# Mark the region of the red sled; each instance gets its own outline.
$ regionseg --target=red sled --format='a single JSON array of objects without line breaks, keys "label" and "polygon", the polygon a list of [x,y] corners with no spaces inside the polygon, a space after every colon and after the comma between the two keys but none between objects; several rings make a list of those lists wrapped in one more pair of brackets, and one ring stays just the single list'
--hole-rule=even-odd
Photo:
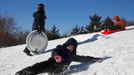
[{"label": "red sled", "polygon": [[110,34],[121,31],[124,31],[122,30],[110,30],[108,31],[104,31],[100,33],[106,35]]}]

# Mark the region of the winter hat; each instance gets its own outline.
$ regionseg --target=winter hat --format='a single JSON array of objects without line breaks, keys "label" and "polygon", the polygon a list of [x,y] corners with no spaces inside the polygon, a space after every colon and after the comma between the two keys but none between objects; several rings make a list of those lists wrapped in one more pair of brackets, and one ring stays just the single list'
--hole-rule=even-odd
[{"label": "winter hat", "polygon": [[114,20],[118,20],[117,21],[121,19],[117,16],[114,16]]},{"label": "winter hat", "polygon": [[41,3],[37,5],[40,7],[43,7],[44,9],[44,4]]},{"label": "winter hat", "polygon": [[37,5],[39,6],[37,7],[38,11],[44,11],[44,4],[41,3]]},{"label": "winter hat", "polygon": [[67,45],[74,45],[72,46],[77,47],[78,43],[74,38],[72,38],[68,39],[65,43]]},{"label": "winter hat", "polygon": [[76,49],[78,44],[77,40],[73,38],[69,38],[63,45],[64,48],[65,46],[65,48],[69,45],[73,45],[74,47],[74,51],[72,52],[76,54]]}]

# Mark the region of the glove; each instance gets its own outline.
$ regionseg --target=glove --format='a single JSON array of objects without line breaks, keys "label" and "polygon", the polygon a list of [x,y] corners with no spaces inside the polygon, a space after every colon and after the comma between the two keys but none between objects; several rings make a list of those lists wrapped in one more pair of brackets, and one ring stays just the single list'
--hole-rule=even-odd
[{"label": "glove", "polygon": [[40,34],[41,33],[41,29],[39,29],[36,31]]},{"label": "glove", "polygon": [[55,55],[54,58],[57,63],[62,63],[62,57],[59,55]]}]

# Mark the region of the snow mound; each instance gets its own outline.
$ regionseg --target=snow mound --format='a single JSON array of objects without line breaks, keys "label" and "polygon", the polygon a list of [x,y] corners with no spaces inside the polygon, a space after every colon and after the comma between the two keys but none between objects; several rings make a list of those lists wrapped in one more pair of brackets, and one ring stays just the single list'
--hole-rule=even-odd
[{"label": "snow mound", "polygon": [[[100,63],[92,63],[94,64],[84,63],[72,62],[70,66],[70,67],[72,70],[72,72],[68,75],[134,75],[134,49],[134,39],[133,41],[134,35],[134,26],[130,26],[124,31],[123,31],[115,33],[105,36],[100,34],[100,33],[85,34],[74,36],[70,36],[73,37],[79,42],[79,45],[77,49],[77,54],[80,55],[91,56],[98,57],[111,56],[112,58],[106,60]],[[25,44],[11,47],[4,48],[0,48],[0,58],[1,56],[0,63],[0,74],[3,75],[13,75],[18,71],[28,66],[48,59],[51,55],[51,51],[55,46],[59,44],[63,44],[69,37],[65,38],[54,40],[48,42],[48,46],[45,53],[33,56],[30,57],[23,53],[23,51],[26,46]],[[47,75],[47,73],[43,73],[45,74],[40,74],[43,75]]]}]

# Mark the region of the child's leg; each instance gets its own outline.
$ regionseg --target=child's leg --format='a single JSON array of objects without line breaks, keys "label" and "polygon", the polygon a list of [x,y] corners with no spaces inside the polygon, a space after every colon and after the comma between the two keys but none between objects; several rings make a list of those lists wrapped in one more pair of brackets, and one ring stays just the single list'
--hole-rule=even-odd
[{"label": "child's leg", "polygon": [[55,65],[54,67],[55,64],[53,60],[50,60],[46,61],[34,64],[35,65],[31,66],[32,70],[37,74],[44,72],[50,72],[54,69]]},{"label": "child's leg", "polygon": [[32,32],[34,30],[39,30],[39,28],[36,21],[34,20],[32,28]]},{"label": "child's leg", "polygon": [[49,72],[53,71],[54,67],[54,62],[49,60],[47,61],[46,61],[38,63],[35,64],[26,68],[25,68],[22,70],[16,73],[15,75],[34,75],[44,72]]},{"label": "child's leg", "polygon": [[45,32],[45,29],[44,24],[41,24],[40,27],[41,31]]}]

